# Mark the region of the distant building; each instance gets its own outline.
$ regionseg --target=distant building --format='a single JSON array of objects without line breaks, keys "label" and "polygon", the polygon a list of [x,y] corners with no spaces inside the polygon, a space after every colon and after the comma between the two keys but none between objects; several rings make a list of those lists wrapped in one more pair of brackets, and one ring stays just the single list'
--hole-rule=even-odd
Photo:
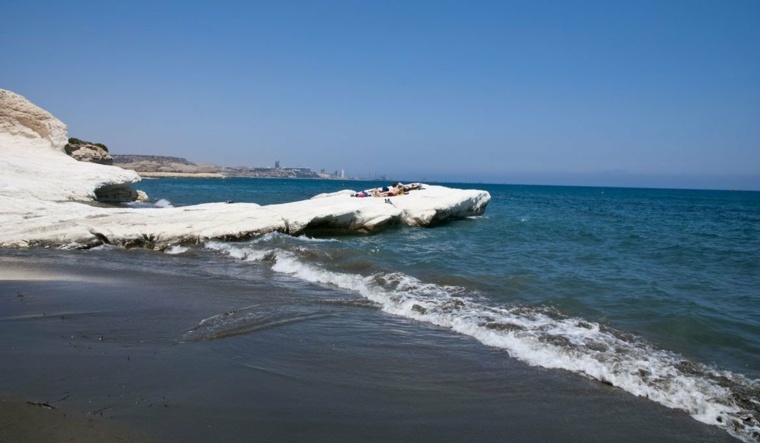
[{"label": "distant building", "polygon": [[281,161],[277,160],[275,162],[275,169],[280,169],[280,162]]}]

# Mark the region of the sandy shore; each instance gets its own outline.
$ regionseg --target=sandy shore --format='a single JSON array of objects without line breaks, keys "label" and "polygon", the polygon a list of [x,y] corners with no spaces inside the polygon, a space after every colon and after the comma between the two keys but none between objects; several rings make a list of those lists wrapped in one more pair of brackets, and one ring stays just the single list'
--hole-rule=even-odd
[{"label": "sandy shore", "polygon": [[[573,374],[528,367],[491,348],[445,330],[386,315],[348,294],[305,286],[292,289],[262,275],[230,279],[226,268],[206,259],[200,269],[192,259],[145,251],[106,250],[102,251],[0,250],[0,393],[0,441],[147,441],[316,441],[573,441],[661,442],[734,441],[723,430],[696,422],[689,416]],[[213,320],[238,319],[234,324]]]},{"label": "sandy shore", "polygon": [[115,424],[101,416],[101,413],[89,414],[57,406],[55,402],[24,400],[6,395],[0,393],[0,441],[4,442],[27,443],[55,443],[64,442],[97,443],[112,441],[134,442],[138,443],[156,441],[133,429]]}]

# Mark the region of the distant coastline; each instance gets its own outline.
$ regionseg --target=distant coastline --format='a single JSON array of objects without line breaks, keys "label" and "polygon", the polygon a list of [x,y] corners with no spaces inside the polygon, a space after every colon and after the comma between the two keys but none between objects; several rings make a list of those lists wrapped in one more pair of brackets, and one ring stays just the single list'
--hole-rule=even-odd
[{"label": "distant coastline", "polygon": [[315,172],[308,168],[256,167],[228,167],[211,164],[197,164],[180,157],[175,157],[148,155],[113,155],[113,165],[137,172],[141,177],[152,178],[165,177],[188,178],[218,178],[237,177],[260,178],[292,178],[315,179],[345,179],[340,173],[331,174],[323,172]]},{"label": "distant coastline", "polygon": [[191,172],[155,172],[139,171],[135,171],[139,175],[144,178],[226,178],[225,174],[217,173]]}]

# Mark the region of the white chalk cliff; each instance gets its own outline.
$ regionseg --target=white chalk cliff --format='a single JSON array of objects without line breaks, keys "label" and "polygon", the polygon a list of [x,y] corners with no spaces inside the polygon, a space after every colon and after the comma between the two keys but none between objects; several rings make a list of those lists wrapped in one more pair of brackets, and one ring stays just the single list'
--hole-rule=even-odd
[{"label": "white chalk cliff", "polygon": [[66,126],[52,115],[15,93],[0,89],[0,247],[55,246],[90,247],[106,243],[128,247],[134,246],[162,249],[177,243],[195,243],[215,238],[227,239],[244,238],[275,231],[297,235],[312,230],[371,232],[391,225],[427,226],[444,220],[482,214],[491,198],[486,191],[453,189],[439,186],[430,186],[393,199],[390,205],[382,198],[355,198],[347,191],[321,195],[306,201],[264,206],[248,203],[214,203],[174,208],[134,208],[97,206],[93,202],[120,200],[132,192],[129,186],[141,180],[136,173],[116,167],[79,162],[65,154],[64,149],[68,139]]}]

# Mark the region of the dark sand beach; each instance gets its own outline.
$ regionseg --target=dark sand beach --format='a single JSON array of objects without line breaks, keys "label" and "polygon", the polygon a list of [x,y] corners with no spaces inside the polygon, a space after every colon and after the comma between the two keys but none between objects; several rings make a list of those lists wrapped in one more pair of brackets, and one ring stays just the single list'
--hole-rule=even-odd
[{"label": "dark sand beach", "polygon": [[[386,314],[352,294],[310,285],[283,285],[265,272],[256,279],[228,279],[183,267],[182,259],[144,251],[78,252],[68,251],[8,250],[0,252],[0,393],[0,440],[5,441],[241,441],[694,441],[734,441],[724,430],[697,422],[682,411],[671,410],[613,387],[566,372],[529,367],[504,353],[443,329]],[[218,318],[233,318],[247,312],[245,322],[216,327]],[[152,270],[136,265],[149,256]]]},{"label": "dark sand beach", "polygon": [[115,424],[111,421],[100,418],[99,414],[84,413],[54,406],[46,402],[36,402],[29,400],[24,400],[0,394],[0,441],[21,443],[68,442],[92,443],[112,441],[151,442],[155,440],[128,427]]}]

